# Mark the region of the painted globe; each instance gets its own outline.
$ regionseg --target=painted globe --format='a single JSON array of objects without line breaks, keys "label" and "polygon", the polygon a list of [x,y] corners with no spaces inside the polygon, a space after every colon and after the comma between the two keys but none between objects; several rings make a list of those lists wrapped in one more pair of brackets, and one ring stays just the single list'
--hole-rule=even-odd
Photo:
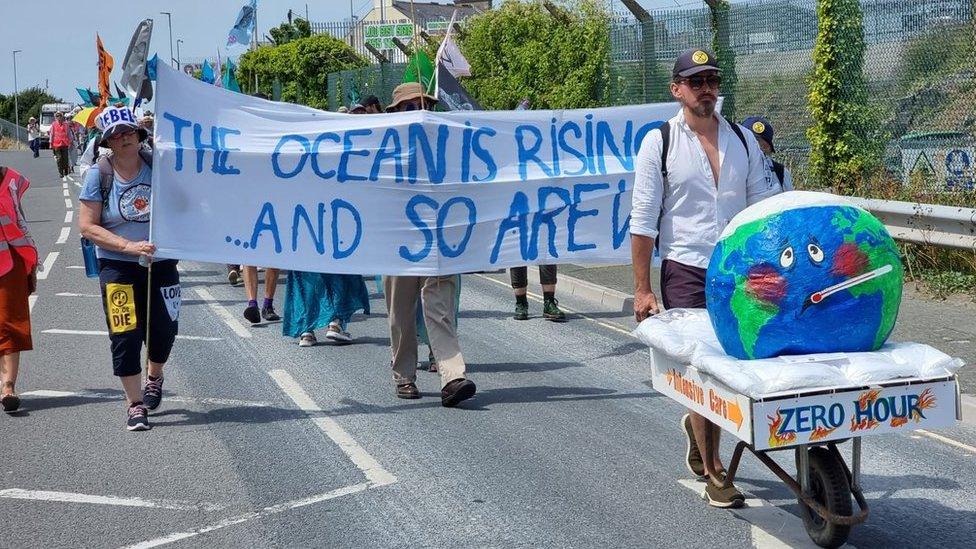
[{"label": "painted globe", "polygon": [[897,247],[881,222],[870,213],[833,194],[793,191],[770,198],[741,211],[723,231],[711,257],[706,276],[706,301],[712,324],[725,353],[741,359],[758,359],[782,355],[876,350],[882,346],[894,327],[901,299],[903,272]]}]

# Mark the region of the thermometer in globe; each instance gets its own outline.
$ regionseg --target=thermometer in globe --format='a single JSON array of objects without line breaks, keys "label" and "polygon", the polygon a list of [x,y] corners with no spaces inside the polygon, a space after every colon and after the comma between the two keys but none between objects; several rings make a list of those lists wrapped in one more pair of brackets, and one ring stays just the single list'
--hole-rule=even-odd
[{"label": "thermometer in globe", "polygon": [[818,304],[831,295],[891,272],[894,268],[889,264],[849,279],[845,281],[811,294],[808,299],[808,303],[813,304]]}]

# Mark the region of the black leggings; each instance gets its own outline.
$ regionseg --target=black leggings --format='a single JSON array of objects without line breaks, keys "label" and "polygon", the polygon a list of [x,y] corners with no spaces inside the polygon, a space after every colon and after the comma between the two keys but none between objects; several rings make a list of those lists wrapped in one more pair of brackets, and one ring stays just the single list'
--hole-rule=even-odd
[{"label": "black leggings", "polygon": [[[510,269],[511,284],[514,289],[520,289],[525,288],[529,285],[527,278],[528,268],[524,266],[520,267],[514,267]],[[539,265],[540,281],[542,285],[555,285],[557,281],[557,265]]]},{"label": "black leggings", "polygon": [[[136,375],[141,372],[141,349],[147,338],[146,322],[148,269],[135,262],[99,259],[99,274],[102,298],[110,337],[114,375],[121,377]],[[152,292],[148,340],[148,354],[150,362],[165,363],[168,359],[178,332],[178,323],[181,301],[181,290],[176,260],[155,261],[152,266]]]}]

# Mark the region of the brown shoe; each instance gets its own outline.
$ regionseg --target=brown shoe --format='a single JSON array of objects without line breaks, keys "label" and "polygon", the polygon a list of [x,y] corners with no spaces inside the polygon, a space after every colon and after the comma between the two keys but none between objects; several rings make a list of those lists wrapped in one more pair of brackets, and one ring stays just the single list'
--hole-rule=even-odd
[{"label": "brown shoe", "polygon": [[745,497],[733,484],[726,488],[720,488],[710,481],[707,480],[704,493],[702,497],[709,505],[720,508],[739,508],[744,505]]},{"label": "brown shoe", "polygon": [[691,423],[690,414],[685,414],[680,421],[685,432],[687,445],[686,454],[686,465],[689,471],[695,476],[697,480],[702,480],[706,478],[705,474],[705,469],[702,456],[694,436]]},{"label": "brown shoe", "polygon": [[453,407],[461,402],[474,396],[476,392],[476,385],[472,381],[462,378],[450,381],[441,391],[442,405],[445,407]]},{"label": "brown shoe", "polygon": [[403,399],[418,399],[422,397],[415,383],[410,382],[410,383],[401,384],[396,386],[396,397]]}]

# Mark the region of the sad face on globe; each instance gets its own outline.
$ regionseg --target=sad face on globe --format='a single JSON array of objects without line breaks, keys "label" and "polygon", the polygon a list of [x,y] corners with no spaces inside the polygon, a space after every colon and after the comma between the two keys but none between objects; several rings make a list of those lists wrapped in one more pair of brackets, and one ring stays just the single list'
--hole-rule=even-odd
[{"label": "sad face on globe", "polygon": [[750,359],[793,354],[876,350],[884,343],[894,326],[901,297],[903,273],[897,248],[881,222],[869,213],[831,194],[791,191],[751,206],[735,217],[723,233],[713,253],[706,275],[706,304],[718,339],[727,353],[738,358]]}]

